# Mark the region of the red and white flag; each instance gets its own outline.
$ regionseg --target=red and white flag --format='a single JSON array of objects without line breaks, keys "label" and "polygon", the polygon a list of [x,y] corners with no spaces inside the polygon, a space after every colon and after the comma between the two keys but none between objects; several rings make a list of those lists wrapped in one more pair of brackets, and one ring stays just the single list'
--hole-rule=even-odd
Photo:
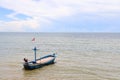
[{"label": "red and white flag", "polygon": [[35,38],[33,38],[32,41],[35,41]]}]

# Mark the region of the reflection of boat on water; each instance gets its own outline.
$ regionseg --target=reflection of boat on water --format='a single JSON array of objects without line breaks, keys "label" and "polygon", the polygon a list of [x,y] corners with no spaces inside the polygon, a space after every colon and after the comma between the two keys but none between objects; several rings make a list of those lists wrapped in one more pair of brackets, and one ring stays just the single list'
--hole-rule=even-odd
[{"label": "reflection of boat on water", "polygon": [[30,70],[40,68],[46,65],[53,64],[56,57],[55,54],[45,56],[38,59],[36,59],[36,49],[37,51],[36,47],[33,49],[35,53],[35,60],[33,61],[28,62],[28,60],[24,58],[25,63],[23,65],[25,69]]}]

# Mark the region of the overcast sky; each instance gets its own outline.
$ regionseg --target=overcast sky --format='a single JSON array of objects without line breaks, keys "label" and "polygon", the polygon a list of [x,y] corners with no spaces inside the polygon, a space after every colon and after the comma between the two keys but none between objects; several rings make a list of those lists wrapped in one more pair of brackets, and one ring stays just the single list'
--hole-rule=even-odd
[{"label": "overcast sky", "polygon": [[120,32],[120,0],[0,0],[0,32]]}]

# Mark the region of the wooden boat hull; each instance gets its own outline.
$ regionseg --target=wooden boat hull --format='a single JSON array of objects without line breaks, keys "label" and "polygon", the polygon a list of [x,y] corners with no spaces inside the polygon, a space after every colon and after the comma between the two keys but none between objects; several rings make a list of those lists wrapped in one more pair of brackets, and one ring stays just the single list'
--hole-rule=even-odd
[{"label": "wooden boat hull", "polygon": [[51,54],[53,55],[48,55],[36,60],[36,63],[35,61],[25,62],[23,65],[25,69],[30,70],[31,70],[43,67],[44,66],[51,64],[55,64],[54,63],[56,57],[55,54]]}]

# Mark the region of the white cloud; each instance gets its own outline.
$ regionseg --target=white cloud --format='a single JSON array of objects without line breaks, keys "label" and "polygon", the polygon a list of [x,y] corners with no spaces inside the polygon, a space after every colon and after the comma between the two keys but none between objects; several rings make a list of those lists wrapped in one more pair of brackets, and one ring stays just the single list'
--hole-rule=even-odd
[{"label": "white cloud", "polygon": [[19,19],[15,17],[18,13],[15,12],[7,15],[6,16],[6,17],[16,20],[17,20]]},{"label": "white cloud", "polygon": [[[49,24],[52,22],[47,18],[52,19],[58,19],[62,17],[68,17],[73,15],[82,13],[82,14],[86,13],[89,14],[93,14],[98,15],[104,17],[108,16],[109,17],[111,16],[110,13],[114,15],[114,12],[119,13],[120,9],[120,0],[0,0],[0,6],[4,7],[5,8],[10,9],[16,12],[7,15],[7,17],[11,18],[15,21],[5,22],[2,21],[1,25],[0,23],[0,27],[2,26],[6,26],[6,27],[10,26],[14,26],[18,27],[15,29],[23,31],[22,30],[22,28],[27,26],[28,27],[35,29],[38,29],[36,28],[41,27],[42,22]],[[32,17],[31,19],[21,20],[20,20],[14,16],[20,13],[31,17]],[[116,16],[118,16],[117,14]]]},{"label": "white cloud", "polygon": [[34,29],[35,29],[39,26],[39,22],[36,22],[38,21],[31,19],[27,19],[29,20],[19,20],[15,21],[17,20],[8,22],[0,21],[1,26],[0,24],[0,28],[1,27],[0,31],[14,31],[12,32],[17,31],[25,31],[23,29],[25,28],[23,27],[28,27]]}]

